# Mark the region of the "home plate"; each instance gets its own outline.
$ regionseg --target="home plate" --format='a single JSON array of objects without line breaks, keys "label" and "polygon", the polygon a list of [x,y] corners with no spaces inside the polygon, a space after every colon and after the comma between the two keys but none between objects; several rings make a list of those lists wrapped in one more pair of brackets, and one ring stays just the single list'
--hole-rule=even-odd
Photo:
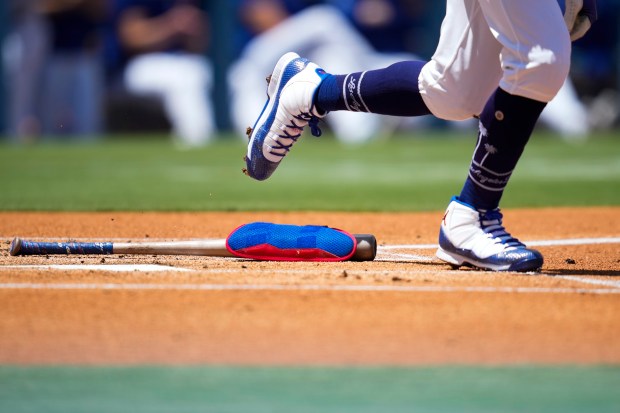
[{"label": "home plate", "polygon": [[184,272],[193,271],[190,269],[154,264],[88,264],[84,265],[76,264],[53,264],[49,265],[12,265],[0,266],[0,269],[23,269],[46,270],[75,271],[95,271],[118,272]]}]

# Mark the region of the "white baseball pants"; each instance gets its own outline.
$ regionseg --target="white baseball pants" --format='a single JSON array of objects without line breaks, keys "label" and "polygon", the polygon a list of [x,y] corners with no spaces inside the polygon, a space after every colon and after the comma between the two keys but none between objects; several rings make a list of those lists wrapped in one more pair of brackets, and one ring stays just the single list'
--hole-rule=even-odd
[{"label": "white baseball pants", "polygon": [[544,102],[550,101],[561,88],[568,74],[570,63],[571,45],[569,35],[560,8],[555,0],[447,0],[446,15],[442,24],[439,42],[434,56],[424,67],[419,77],[420,92],[430,111],[439,118],[450,120],[463,120],[479,114],[490,96],[498,85],[508,93]]}]

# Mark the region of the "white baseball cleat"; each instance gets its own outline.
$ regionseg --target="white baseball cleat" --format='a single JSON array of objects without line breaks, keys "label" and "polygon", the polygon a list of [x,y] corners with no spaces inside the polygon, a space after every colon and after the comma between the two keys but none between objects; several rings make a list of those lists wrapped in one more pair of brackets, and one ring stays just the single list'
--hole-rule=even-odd
[{"label": "white baseball cleat", "polygon": [[511,236],[502,225],[502,215],[499,209],[487,211],[478,211],[471,206],[461,201],[457,197],[453,197],[447,209],[441,224],[439,238],[439,248],[436,254],[438,258],[454,266],[467,265],[489,270],[500,271],[515,271],[524,272],[540,270],[543,264],[543,258],[541,253],[533,249],[529,249],[517,239]]},{"label": "white baseball cleat", "polygon": [[289,52],[281,57],[277,63],[271,75],[267,78],[269,83],[267,91],[268,98],[264,108],[253,128],[248,128],[249,142],[245,159],[247,168],[243,171],[251,177],[260,180],[265,180],[274,172],[282,159],[301,135],[304,127],[309,124],[313,135],[320,136],[321,132],[317,125],[320,118],[326,115],[317,110],[314,104],[314,96],[318,86],[326,75],[324,71],[315,64],[301,57],[295,53]]}]

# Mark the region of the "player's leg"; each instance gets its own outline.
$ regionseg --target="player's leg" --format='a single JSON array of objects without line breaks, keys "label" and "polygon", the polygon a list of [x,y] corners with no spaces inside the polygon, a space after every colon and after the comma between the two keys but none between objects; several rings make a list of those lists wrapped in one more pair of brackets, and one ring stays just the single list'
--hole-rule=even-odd
[{"label": "player's leg", "polygon": [[267,179],[275,170],[282,159],[301,135],[304,127],[310,122],[314,136],[319,136],[320,130],[316,126],[318,119],[324,117],[329,111],[344,110],[403,116],[425,115],[430,113],[422,99],[418,87],[418,77],[424,62],[407,61],[394,64],[384,69],[341,75],[330,75],[315,64],[293,53],[287,53],[278,62],[269,78],[268,93],[268,100],[254,127],[248,129],[249,141],[246,162],[247,168],[244,172],[255,179],[262,180]]},{"label": "player's leg", "polygon": [[548,101],[552,99],[561,87],[568,73],[570,57],[570,40],[559,8],[555,0],[522,0],[518,2],[506,0],[480,0],[480,5],[487,23],[498,42],[502,45],[501,60],[503,75],[498,87],[490,97],[480,115],[480,128],[476,147],[469,170],[469,175],[460,195],[451,202],[442,223],[440,233],[440,247],[437,254],[441,259],[456,265],[467,263],[489,269],[527,271],[541,268],[543,260],[539,252],[527,248],[504,229],[501,214],[498,207],[502,194],[531,134],[537,120]]},{"label": "player's leg", "polygon": [[[470,118],[481,111],[486,100],[502,77],[497,57],[502,47],[491,35],[482,15],[477,0],[448,0],[446,14],[437,51],[430,62],[404,61],[379,70],[373,70],[342,75],[331,75],[318,70],[317,66],[305,62],[303,67],[295,68],[294,59],[283,57],[277,64],[268,87],[268,101],[254,127],[250,129],[248,150],[246,158],[246,173],[253,178],[261,180],[268,178],[300,135],[306,120],[294,119],[303,113],[310,114],[313,120],[331,111],[359,111],[406,116],[422,115],[431,113],[442,119],[459,120]],[[297,75],[280,78],[280,73],[289,66]],[[481,24],[471,25],[469,19],[475,15]],[[302,95],[305,100],[299,100]]]},{"label": "player's leg", "polygon": [[189,54],[150,53],[138,56],[129,63],[124,74],[125,87],[132,93],[147,95],[155,95],[161,99],[166,113],[172,125],[174,135],[178,139],[181,147],[196,147],[206,144],[212,139],[215,128],[214,113],[208,93],[212,83],[212,71],[210,65],[202,56]]},{"label": "player's leg", "polygon": [[397,116],[417,116],[431,114],[421,97],[418,83],[418,79],[421,69],[427,63],[422,61],[402,61],[381,69],[338,75],[327,74],[317,91],[316,104],[320,109],[326,112],[341,110],[372,113]]}]

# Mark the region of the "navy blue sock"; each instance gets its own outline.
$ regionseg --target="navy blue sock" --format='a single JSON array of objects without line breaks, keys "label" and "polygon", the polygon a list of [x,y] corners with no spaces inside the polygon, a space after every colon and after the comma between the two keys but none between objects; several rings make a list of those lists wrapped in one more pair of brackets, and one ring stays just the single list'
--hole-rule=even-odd
[{"label": "navy blue sock", "polygon": [[488,101],[480,116],[480,128],[477,143],[470,166],[469,175],[458,199],[480,209],[488,210],[497,208],[508,181],[531,135],[535,125],[546,103],[510,94],[498,87]]},{"label": "navy blue sock", "polygon": [[352,73],[345,75],[328,75],[319,86],[315,96],[315,104],[319,110],[327,112],[339,110],[345,110],[359,112],[369,112],[379,114],[398,116],[418,116],[431,114],[419,94],[418,81],[419,73],[426,62],[416,61],[403,61],[382,69]]}]

